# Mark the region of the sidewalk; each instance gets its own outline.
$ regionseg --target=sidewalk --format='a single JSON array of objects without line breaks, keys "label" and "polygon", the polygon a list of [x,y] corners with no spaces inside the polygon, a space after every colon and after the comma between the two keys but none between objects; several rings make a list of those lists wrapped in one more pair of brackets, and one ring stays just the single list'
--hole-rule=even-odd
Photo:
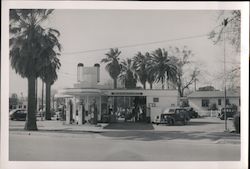
[{"label": "sidewalk", "polygon": [[[59,131],[70,132],[74,131],[89,132],[99,132],[103,131],[103,127],[107,125],[108,124],[100,124],[96,125],[86,124],[82,125],[72,124],[65,124],[65,122],[63,121],[49,120],[40,121],[40,119],[37,123],[38,131]],[[25,122],[15,121],[10,121],[10,131],[17,130],[24,130],[24,126]]]}]

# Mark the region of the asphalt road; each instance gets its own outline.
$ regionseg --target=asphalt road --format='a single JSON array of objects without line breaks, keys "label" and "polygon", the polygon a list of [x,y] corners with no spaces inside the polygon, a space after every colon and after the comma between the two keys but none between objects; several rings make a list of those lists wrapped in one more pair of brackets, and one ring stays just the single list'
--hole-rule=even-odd
[{"label": "asphalt road", "polygon": [[29,136],[28,132],[18,133],[14,133],[10,132],[10,137],[9,160],[12,161],[233,161],[240,160],[240,144],[218,144],[209,142],[182,140],[181,139],[175,140],[167,140],[161,139],[149,141],[134,139],[117,138],[111,134],[112,135],[104,135],[87,133],[80,136],[76,134],[55,134],[51,133],[46,134],[32,133]]}]

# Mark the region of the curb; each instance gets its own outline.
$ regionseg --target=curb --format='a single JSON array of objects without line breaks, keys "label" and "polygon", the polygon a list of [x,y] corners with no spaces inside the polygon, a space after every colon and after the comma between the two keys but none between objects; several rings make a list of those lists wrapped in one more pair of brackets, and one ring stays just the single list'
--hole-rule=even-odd
[{"label": "curb", "polygon": [[91,133],[103,133],[103,131],[99,131],[87,130],[80,130],[64,129],[39,129],[35,131],[27,131],[23,129],[18,128],[16,129],[12,129],[14,128],[8,130],[11,131],[16,131],[31,132],[59,132],[70,133],[74,134],[75,133],[82,133],[86,132]]}]

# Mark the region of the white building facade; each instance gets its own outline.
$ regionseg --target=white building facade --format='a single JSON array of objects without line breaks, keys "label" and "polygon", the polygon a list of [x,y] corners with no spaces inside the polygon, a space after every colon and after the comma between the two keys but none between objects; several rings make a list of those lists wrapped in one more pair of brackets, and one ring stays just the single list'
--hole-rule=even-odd
[{"label": "white building facade", "polygon": [[[211,105],[214,105],[219,110],[224,107],[225,107],[225,95],[224,91],[198,91],[191,93],[188,97],[188,101],[190,106],[194,108],[196,111],[201,112],[205,112],[211,108]],[[238,110],[240,110],[240,91],[238,90],[234,90],[236,91],[226,91],[226,106],[233,105],[237,106]]]}]

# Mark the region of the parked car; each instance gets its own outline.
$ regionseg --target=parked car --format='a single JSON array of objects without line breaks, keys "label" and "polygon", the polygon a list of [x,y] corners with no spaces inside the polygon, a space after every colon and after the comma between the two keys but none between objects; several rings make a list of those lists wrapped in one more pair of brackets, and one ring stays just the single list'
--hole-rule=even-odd
[{"label": "parked car", "polygon": [[177,123],[178,122],[180,122],[185,125],[190,119],[189,112],[184,108],[169,108],[171,109],[166,109],[161,115],[156,117],[153,123],[158,125],[159,124],[164,124],[173,125]]},{"label": "parked car", "polygon": [[231,108],[222,108],[220,112],[219,117],[222,121],[223,120],[225,119],[225,111],[226,113],[226,117],[228,118],[232,118],[236,115],[237,111],[237,109]]},{"label": "parked car", "polygon": [[9,115],[10,120],[16,120],[25,121],[26,120],[27,112],[26,110],[20,109],[14,109],[16,110],[12,110]]},{"label": "parked car", "polygon": [[187,107],[186,109],[189,113],[190,118],[196,118],[200,117],[198,113],[199,112],[197,112],[191,107]]},{"label": "parked car", "polygon": [[184,108],[172,108],[167,111],[169,112],[165,112],[164,118],[166,118],[166,120],[169,125],[173,125],[177,122],[181,122],[183,125],[187,124],[187,123],[190,119],[189,112]]}]

